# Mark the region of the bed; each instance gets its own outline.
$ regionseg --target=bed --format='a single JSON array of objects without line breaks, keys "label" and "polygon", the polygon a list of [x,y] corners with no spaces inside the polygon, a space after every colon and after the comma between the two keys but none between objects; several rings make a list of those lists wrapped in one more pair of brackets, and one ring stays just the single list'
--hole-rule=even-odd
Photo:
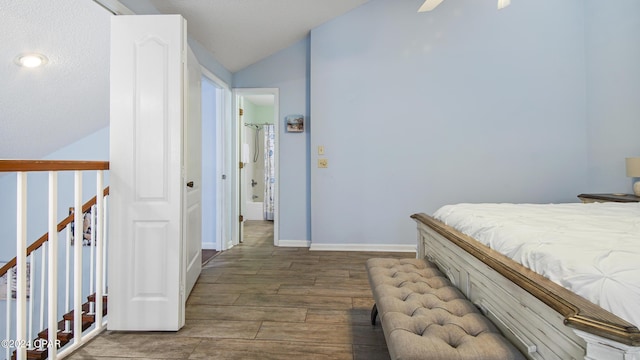
[{"label": "bed", "polygon": [[600,203],[576,204],[461,204],[444,206],[432,215],[416,214],[411,217],[418,223],[418,255],[436,263],[458,288],[492,320],[523,354],[532,359],[640,359],[640,215],[640,204]]}]

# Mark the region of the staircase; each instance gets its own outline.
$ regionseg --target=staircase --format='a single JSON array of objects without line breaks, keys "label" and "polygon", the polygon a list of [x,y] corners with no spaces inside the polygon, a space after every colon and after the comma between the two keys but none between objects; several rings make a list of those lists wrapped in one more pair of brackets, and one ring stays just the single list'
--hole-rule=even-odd
[{"label": "staircase", "polygon": [[[108,189],[103,187],[103,171],[109,169],[109,163],[96,161],[0,160],[0,174],[13,171],[16,175],[16,256],[0,267],[0,276],[6,276],[6,298],[4,302],[6,325],[0,323],[0,339],[5,340],[0,359],[55,359],[65,356],[81,346],[106,328],[107,303],[106,274],[106,241],[105,230]],[[27,219],[44,216],[40,208],[27,212],[27,189],[34,187],[33,183],[26,184],[31,172],[49,172],[48,185],[48,205],[45,209],[48,222],[48,232],[27,246]],[[96,196],[83,204],[83,177],[87,174],[96,178]],[[58,185],[58,172],[73,172],[73,180],[66,176],[63,181],[74,186]],[[58,223],[58,208],[64,208],[65,216],[71,203],[70,214]],[[61,196],[61,205],[57,205],[60,189],[73,189],[73,193]],[[36,187],[47,186],[42,177],[34,177]]]},{"label": "staircase", "polygon": [[[48,358],[48,348],[52,346],[60,348],[72,341],[74,336],[73,330],[74,314],[74,310],[63,315],[63,320],[58,322],[57,335],[57,341],[49,345],[48,336],[48,329],[45,329],[38,333],[38,337],[31,342],[32,347],[26,350],[27,359],[34,359],[43,360]],[[82,332],[91,327],[95,322],[95,293],[87,297],[87,301],[82,306]],[[103,295],[103,300],[102,315],[107,316],[107,295]],[[17,360],[16,351],[14,350],[11,360]]]}]

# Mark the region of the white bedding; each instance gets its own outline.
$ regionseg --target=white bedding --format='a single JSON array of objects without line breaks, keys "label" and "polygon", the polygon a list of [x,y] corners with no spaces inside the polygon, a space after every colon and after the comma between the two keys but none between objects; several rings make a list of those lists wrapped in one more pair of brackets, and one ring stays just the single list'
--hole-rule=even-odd
[{"label": "white bedding", "polygon": [[640,327],[640,203],[594,203],[588,204],[572,203],[568,204],[463,204],[443,206],[433,214],[435,218],[490,247],[624,319]]}]

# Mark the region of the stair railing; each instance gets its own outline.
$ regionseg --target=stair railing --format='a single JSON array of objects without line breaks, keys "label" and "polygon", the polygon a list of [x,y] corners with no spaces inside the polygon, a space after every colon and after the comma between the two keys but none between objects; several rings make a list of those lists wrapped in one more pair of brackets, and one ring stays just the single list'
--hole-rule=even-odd
[{"label": "stair railing", "polygon": [[[16,257],[0,268],[0,276],[6,275],[6,332],[2,344],[7,359],[47,358],[52,359],[63,358],[106,328],[106,255],[105,246],[106,198],[109,189],[104,187],[104,171],[109,169],[109,163],[100,161],[84,161],[0,160],[0,173],[16,172]],[[29,172],[48,172],[48,232],[27,247],[27,180]],[[73,212],[58,224],[58,172],[74,172]],[[88,170],[96,173],[96,197],[82,205],[83,174]],[[91,209],[90,223],[91,233],[90,251],[83,251],[85,215]],[[89,289],[83,290],[83,252],[89,252]],[[60,265],[59,236],[60,232],[66,232],[64,264]],[[62,305],[58,300],[65,297],[64,320],[60,320],[59,310]],[[83,297],[89,295],[93,298],[83,304]],[[74,241],[72,258],[70,241],[73,236]],[[15,311],[12,310],[13,297],[15,300]],[[64,289],[59,285],[64,281]],[[69,302],[71,290],[73,294]],[[43,332],[45,325],[48,330]]]}]

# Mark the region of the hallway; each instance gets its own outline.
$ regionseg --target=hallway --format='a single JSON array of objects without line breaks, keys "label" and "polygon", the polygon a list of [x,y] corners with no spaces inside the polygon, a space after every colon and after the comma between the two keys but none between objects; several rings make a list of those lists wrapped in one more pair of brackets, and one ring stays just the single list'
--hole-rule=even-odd
[{"label": "hallway", "polygon": [[245,242],[218,255],[206,264],[187,302],[186,313],[186,324],[178,333],[145,332],[135,333],[105,332],[72,355],[68,359],[267,359],[389,359],[381,326],[371,327],[369,317],[373,303],[364,265],[365,260],[372,257],[415,257],[411,253],[311,252],[306,248],[277,248],[273,246],[273,224],[265,221],[247,221],[245,225]]}]

